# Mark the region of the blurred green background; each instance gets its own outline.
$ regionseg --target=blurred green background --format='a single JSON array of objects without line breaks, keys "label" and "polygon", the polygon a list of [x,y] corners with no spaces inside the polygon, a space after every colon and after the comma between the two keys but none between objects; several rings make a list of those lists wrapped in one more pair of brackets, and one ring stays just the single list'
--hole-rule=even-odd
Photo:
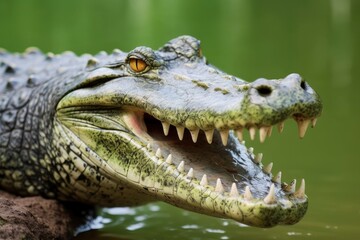
[{"label": "blurred green background", "polygon": [[0,47],[19,53],[29,46],[36,46],[46,52],[60,53],[66,50],[71,50],[78,54],[93,53],[103,50],[108,51],[117,48],[128,51],[139,45],[146,45],[156,49],[172,38],[184,34],[193,35],[202,41],[203,53],[212,64],[229,73],[250,81],[260,77],[281,78],[292,72],[299,72],[318,91],[324,103],[324,111],[315,130],[310,128],[304,140],[297,139],[297,128],[294,121],[288,121],[283,134],[274,134],[265,144],[251,143],[257,152],[264,152],[264,162],[275,161],[274,171],[282,170],[284,180],[288,182],[294,178],[307,180],[307,191],[310,201],[308,213],[301,222],[293,226],[282,226],[269,229],[250,228],[228,220],[223,220],[191,213],[163,204],[153,204],[136,208],[100,209],[98,218],[89,226],[83,228],[77,239],[317,239],[357,239],[360,235],[359,225],[360,221],[360,142],[357,138],[360,134],[360,86],[359,82],[360,68],[360,1],[356,0],[237,0],[153,0],[97,0],[0,0]]}]

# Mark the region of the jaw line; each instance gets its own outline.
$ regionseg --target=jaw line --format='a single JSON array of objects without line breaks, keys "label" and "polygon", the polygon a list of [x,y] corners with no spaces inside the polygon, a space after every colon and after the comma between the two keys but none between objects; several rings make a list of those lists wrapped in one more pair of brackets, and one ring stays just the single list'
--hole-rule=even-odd
[{"label": "jaw line", "polygon": [[[185,130],[184,139],[179,141],[174,127],[170,127],[167,137],[163,135],[161,122],[150,116],[152,121],[150,125],[144,118],[144,112],[140,111],[128,111],[123,118],[126,125],[130,131],[140,139],[155,156],[165,160],[171,154],[171,163],[178,167],[182,163],[186,172],[191,170],[194,178],[201,180],[206,174],[208,184],[215,187],[218,179],[221,179],[222,185],[229,192],[234,182],[239,192],[245,193],[247,185],[252,193],[252,196],[259,199],[264,199],[269,193],[272,183],[275,183],[275,194],[277,199],[286,198],[286,194],[282,189],[280,179],[274,180],[276,176],[272,176],[271,171],[272,163],[268,166],[264,167],[261,162],[262,154],[254,155],[252,147],[246,148],[244,141],[240,142],[230,130],[227,146],[223,146],[220,132],[215,131],[211,145],[207,142],[205,134],[201,131],[195,144],[191,139],[190,131]],[[299,198],[306,198],[304,192]],[[290,193],[294,193],[293,188]]]},{"label": "jaw line", "polygon": [[[172,143],[156,140],[151,137],[151,131],[148,127],[149,132],[143,135],[151,138],[151,142],[147,144],[146,150],[153,162],[157,165],[155,174],[164,179],[170,178],[174,181],[172,186],[168,186],[156,183],[150,187],[141,187],[147,191],[158,196],[157,198],[176,206],[189,210],[217,217],[225,218],[229,218],[248,225],[260,227],[271,227],[278,224],[295,224],[303,217],[307,209],[307,198],[303,189],[289,195],[285,195],[281,188],[280,184],[271,183],[271,174],[266,175],[263,171],[260,164],[254,164],[252,154],[244,145],[240,144],[234,136],[230,133],[229,142],[230,147],[222,147],[220,137],[214,137],[214,146],[221,146],[224,154],[227,152],[229,157],[233,157],[231,150],[234,144],[241,159],[248,160],[244,167],[240,167],[239,158],[223,159],[223,162],[226,166],[219,166],[219,161],[212,161],[203,156],[198,162],[203,163],[206,161],[205,169],[196,169],[196,160],[189,158],[177,159],[175,151],[179,149],[182,155],[184,148],[173,148],[168,156],[172,144],[186,144],[196,146],[198,145],[190,142],[190,134],[185,135],[183,141],[176,141]],[[238,172],[242,169],[249,173],[249,169],[255,173],[253,180],[255,181],[263,180],[266,184],[252,184],[246,181],[242,182],[235,178],[240,182],[235,183],[231,183],[231,178],[235,175],[223,175],[227,166],[233,166]],[[211,170],[221,171],[217,176],[211,176]],[[199,136],[199,141],[205,142],[205,136],[204,135],[202,141]],[[210,145],[200,144],[202,146],[213,147]],[[147,143],[143,136],[141,141]],[[205,173],[200,179],[201,171]],[[175,134],[175,128],[171,131]],[[244,158],[240,155],[245,153]],[[170,129],[169,136],[172,134]],[[242,189],[241,185],[246,186]],[[250,186],[253,188],[251,193]]]}]

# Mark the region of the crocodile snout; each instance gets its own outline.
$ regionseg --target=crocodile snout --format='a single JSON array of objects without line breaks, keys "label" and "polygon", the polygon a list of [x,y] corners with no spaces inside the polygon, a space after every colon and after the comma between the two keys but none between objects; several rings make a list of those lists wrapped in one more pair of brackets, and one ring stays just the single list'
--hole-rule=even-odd
[{"label": "crocodile snout", "polygon": [[258,79],[250,84],[250,87],[247,98],[248,98],[247,110],[251,115],[254,125],[260,122],[270,125],[284,121],[286,118],[291,117],[295,119],[298,123],[306,121],[306,123],[315,119],[321,114],[322,106],[319,96],[303,78],[298,74],[294,73],[287,76],[283,79],[277,79],[269,80],[262,78]]},{"label": "crocodile snout", "polygon": [[316,95],[315,91],[310,87],[310,85],[298,74],[294,73],[289,75],[283,79],[277,80],[269,80],[261,78],[253,82],[252,86],[255,91],[252,92],[253,95],[262,97],[267,98],[272,96],[276,90],[290,92],[299,92],[296,94],[302,94],[300,93],[307,94]]}]

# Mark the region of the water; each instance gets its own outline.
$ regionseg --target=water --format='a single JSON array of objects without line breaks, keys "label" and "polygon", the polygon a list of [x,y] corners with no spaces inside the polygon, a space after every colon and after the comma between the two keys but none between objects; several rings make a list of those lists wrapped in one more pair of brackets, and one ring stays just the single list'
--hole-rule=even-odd
[{"label": "water", "polygon": [[100,209],[98,218],[91,225],[91,229],[79,234],[76,239],[317,239],[359,239],[360,207],[359,175],[360,167],[359,140],[360,96],[359,92],[360,58],[360,0],[325,0],[279,1],[255,0],[239,1],[184,0],[170,1],[166,0],[150,1],[141,0],[118,1],[114,0],[40,1],[0,0],[0,46],[11,51],[22,51],[29,46],[37,46],[43,50],[58,53],[70,49],[78,53],[95,53],[101,50],[111,51],[115,47],[127,51],[139,45],[147,45],[156,49],[173,37],[184,34],[193,35],[202,40],[203,52],[210,62],[225,71],[251,81],[259,77],[280,78],[292,72],[300,72],[320,94],[324,104],[324,111],[315,130],[310,128],[304,140],[297,139],[297,130],[294,122],[288,120],[283,134],[275,134],[263,144],[251,143],[257,152],[264,152],[264,162],[274,161],[274,171],[283,171],[283,179],[289,182],[294,178],[307,180],[307,191],[310,201],[308,213],[301,222],[293,226],[282,226],[269,229],[261,229],[244,226],[230,220],[223,220],[192,213],[161,203],[156,203],[135,208]]}]

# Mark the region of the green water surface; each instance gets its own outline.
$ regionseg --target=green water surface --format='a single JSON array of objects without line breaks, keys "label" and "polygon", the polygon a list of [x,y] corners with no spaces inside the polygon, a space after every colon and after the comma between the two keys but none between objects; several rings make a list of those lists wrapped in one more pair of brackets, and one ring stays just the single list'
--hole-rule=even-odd
[{"label": "green water surface", "polygon": [[260,77],[281,78],[292,72],[299,72],[319,92],[324,104],[324,111],[315,129],[310,129],[303,140],[298,139],[295,121],[288,121],[282,134],[276,133],[262,145],[257,141],[248,144],[254,146],[256,152],[264,152],[264,163],[274,161],[274,172],[281,170],[285,181],[289,182],[294,178],[306,178],[309,203],[308,213],[301,222],[293,226],[281,226],[269,229],[261,229],[244,226],[230,220],[223,220],[192,213],[161,203],[156,203],[136,208],[122,208],[100,209],[98,218],[78,234],[77,239],[307,239],[311,240],[334,239],[360,239],[360,143],[359,139],[360,129],[360,1],[356,0],[193,0],[125,0],[96,0],[0,0],[0,47],[19,52],[30,46],[36,46],[47,52],[59,53],[66,50],[71,50],[77,53],[95,53],[102,50],[109,51],[117,47],[127,52],[140,44],[157,48],[176,36],[186,34],[195,36],[202,41],[203,53],[212,64],[229,73],[250,81]]}]

